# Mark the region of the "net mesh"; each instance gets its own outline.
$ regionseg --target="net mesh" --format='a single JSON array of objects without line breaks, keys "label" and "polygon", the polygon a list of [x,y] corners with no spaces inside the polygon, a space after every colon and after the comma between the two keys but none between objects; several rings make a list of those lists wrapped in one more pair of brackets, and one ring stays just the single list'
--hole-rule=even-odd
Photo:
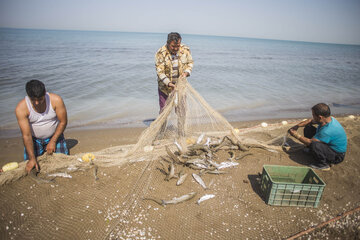
[{"label": "net mesh", "polygon": [[[265,130],[259,126],[243,129],[235,129],[219,114],[211,108],[186,80],[182,79],[178,84],[176,90],[169,96],[166,107],[160,115],[141,135],[136,145],[117,146],[94,153],[95,157],[93,162],[87,163],[78,161],[81,155],[67,156],[60,154],[39,157],[39,161],[42,168],[40,175],[24,177],[24,163],[17,169],[0,175],[1,223],[0,239],[183,239],[280,239],[300,231],[325,217],[336,215],[341,210],[340,203],[327,209],[326,216],[308,208],[294,208],[286,211],[266,205],[261,197],[259,173],[263,164],[288,164],[288,154],[278,150],[284,145],[286,128],[280,124],[269,125]],[[51,173],[64,173],[71,176],[71,179],[57,177],[54,182],[50,177]],[[351,201],[350,208],[359,203],[349,196],[343,197],[342,202]],[[200,198],[207,195],[215,196],[198,204]],[[286,141],[293,147],[300,146],[296,142]],[[186,175],[182,184],[177,184]]]}]

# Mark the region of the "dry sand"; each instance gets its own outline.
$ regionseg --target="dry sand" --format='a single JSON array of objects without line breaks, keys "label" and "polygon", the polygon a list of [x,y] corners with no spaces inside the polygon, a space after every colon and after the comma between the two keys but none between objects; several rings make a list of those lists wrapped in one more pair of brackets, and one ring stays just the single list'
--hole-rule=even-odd
[{"label": "dry sand", "polygon": [[[161,166],[158,161],[132,163],[120,167],[100,168],[98,172],[99,180],[94,182],[93,169],[73,172],[71,178],[57,178],[55,183],[40,184],[27,177],[1,187],[0,198],[0,239],[97,239],[101,238],[136,239],[224,239],[283,239],[335,217],[360,205],[360,162],[358,158],[360,151],[360,118],[350,119],[343,117],[338,117],[348,135],[348,150],[344,162],[331,168],[329,172],[315,171],[327,183],[318,208],[284,207],[269,206],[264,202],[259,183],[263,164],[295,166],[303,166],[311,162],[311,156],[300,151],[289,154],[284,152],[275,153],[260,149],[249,150],[252,154],[239,161],[239,165],[228,170],[228,175],[204,175],[203,179],[208,184],[212,183],[209,190],[203,190],[190,176],[180,188],[175,186],[176,180],[164,181],[164,175],[158,170]],[[66,131],[65,135],[71,148],[71,154],[86,152],[94,152],[112,146],[135,143],[142,129],[117,129],[74,131]],[[303,237],[303,239],[327,239],[360,239],[360,214],[358,212]],[[21,138],[0,139],[1,154],[0,165],[12,161],[21,161],[23,148]],[[167,199],[188,193],[196,190],[197,195],[194,199],[180,204],[163,207],[151,201],[142,200],[143,196]],[[247,136],[265,141],[285,133],[290,125],[269,131],[265,127],[261,131],[246,133]],[[232,123],[239,129],[258,126],[261,121]],[[196,200],[205,194],[216,194],[214,198],[197,205]],[[229,157],[228,151],[219,151],[219,163]],[[190,174],[196,171],[183,169]],[[235,155],[240,155],[240,151],[235,151]],[[183,167],[177,165],[178,171]]]}]

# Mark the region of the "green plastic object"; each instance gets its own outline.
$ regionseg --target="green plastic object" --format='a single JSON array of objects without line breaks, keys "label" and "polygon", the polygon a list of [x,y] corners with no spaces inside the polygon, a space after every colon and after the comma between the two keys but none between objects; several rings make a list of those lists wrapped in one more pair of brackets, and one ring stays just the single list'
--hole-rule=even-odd
[{"label": "green plastic object", "polygon": [[263,168],[261,182],[261,190],[267,204],[275,206],[287,206],[310,207],[317,207],[321,198],[324,189],[326,185],[323,181],[311,168],[305,167],[282,166],[274,165],[264,165]]}]

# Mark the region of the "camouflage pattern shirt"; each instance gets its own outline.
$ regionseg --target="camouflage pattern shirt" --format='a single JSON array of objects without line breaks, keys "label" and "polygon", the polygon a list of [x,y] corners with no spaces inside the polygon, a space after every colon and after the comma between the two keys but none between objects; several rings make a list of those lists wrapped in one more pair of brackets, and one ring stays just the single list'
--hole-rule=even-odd
[{"label": "camouflage pattern shirt", "polygon": [[176,55],[172,55],[168,50],[166,45],[162,46],[157,52],[155,56],[155,63],[158,80],[159,90],[168,95],[171,93],[172,89],[167,86],[171,82],[175,84],[178,79],[184,72],[188,72],[190,76],[192,70],[193,64],[193,60],[188,46],[181,44],[179,50]]}]

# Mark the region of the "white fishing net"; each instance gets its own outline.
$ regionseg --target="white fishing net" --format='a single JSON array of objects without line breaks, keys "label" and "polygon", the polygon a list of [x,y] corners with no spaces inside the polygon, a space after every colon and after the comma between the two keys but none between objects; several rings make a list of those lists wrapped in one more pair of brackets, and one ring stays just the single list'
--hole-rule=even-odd
[{"label": "white fishing net", "polygon": [[[168,98],[165,108],[155,121],[141,134],[137,143],[133,145],[111,147],[94,153],[95,159],[89,162],[80,162],[82,154],[71,156],[60,154],[39,157],[41,172],[38,177],[31,176],[35,182],[20,177],[25,176],[23,162],[18,169],[0,175],[0,184],[9,183],[1,194],[2,199],[3,220],[13,219],[13,212],[22,212],[25,208],[37,210],[24,220],[9,220],[19,225],[16,235],[25,238],[48,239],[52,238],[83,239],[154,239],[160,237],[167,239],[178,239],[191,238],[195,239],[228,238],[237,238],[238,230],[229,233],[225,224],[217,226],[213,224],[227,223],[229,219],[239,225],[237,211],[224,215],[219,203],[226,202],[223,206],[226,211],[240,204],[235,196],[240,190],[240,185],[234,186],[234,181],[238,183],[241,176],[241,168],[237,168],[237,172],[223,171],[239,165],[239,161],[252,154],[248,150],[275,151],[280,150],[285,138],[270,134],[266,143],[251,137],[258,131],[264,133],[262,128],[248,129],[234,129],[227,120],[207,104],[197,91],[184,79],[180,79],[175,89]],[[27,205],[14,205],[12,212],[6,210],[7,203],[19,199],[16,192],[21,190],[25,185],[29,196],[40,196],[40,198],[21,198]],[[73,175],[75,179],[52,181],[53,172],[57,176],[69,177]],[[164,205],[179,204],[183,208],[174,208],[162,209]],[[210,201],[210,212],[203,205],[202,201]],[[279,128],[279,126],[269,126],[267,130]],[[4,232],[0,236],[7,238],[8,234]],[[228,201],[229,196],[237,201]],[[193,214],[201,220],[197,222]],[[250,223],[243,225],[250,226],[255,223]],[[185,230],[177,226],[186,226]],[[248,237],[254,236],[249,232]],[[63,229],[58,233],[56,229]],[[73,181],[71,185],[67,181]]]}]

